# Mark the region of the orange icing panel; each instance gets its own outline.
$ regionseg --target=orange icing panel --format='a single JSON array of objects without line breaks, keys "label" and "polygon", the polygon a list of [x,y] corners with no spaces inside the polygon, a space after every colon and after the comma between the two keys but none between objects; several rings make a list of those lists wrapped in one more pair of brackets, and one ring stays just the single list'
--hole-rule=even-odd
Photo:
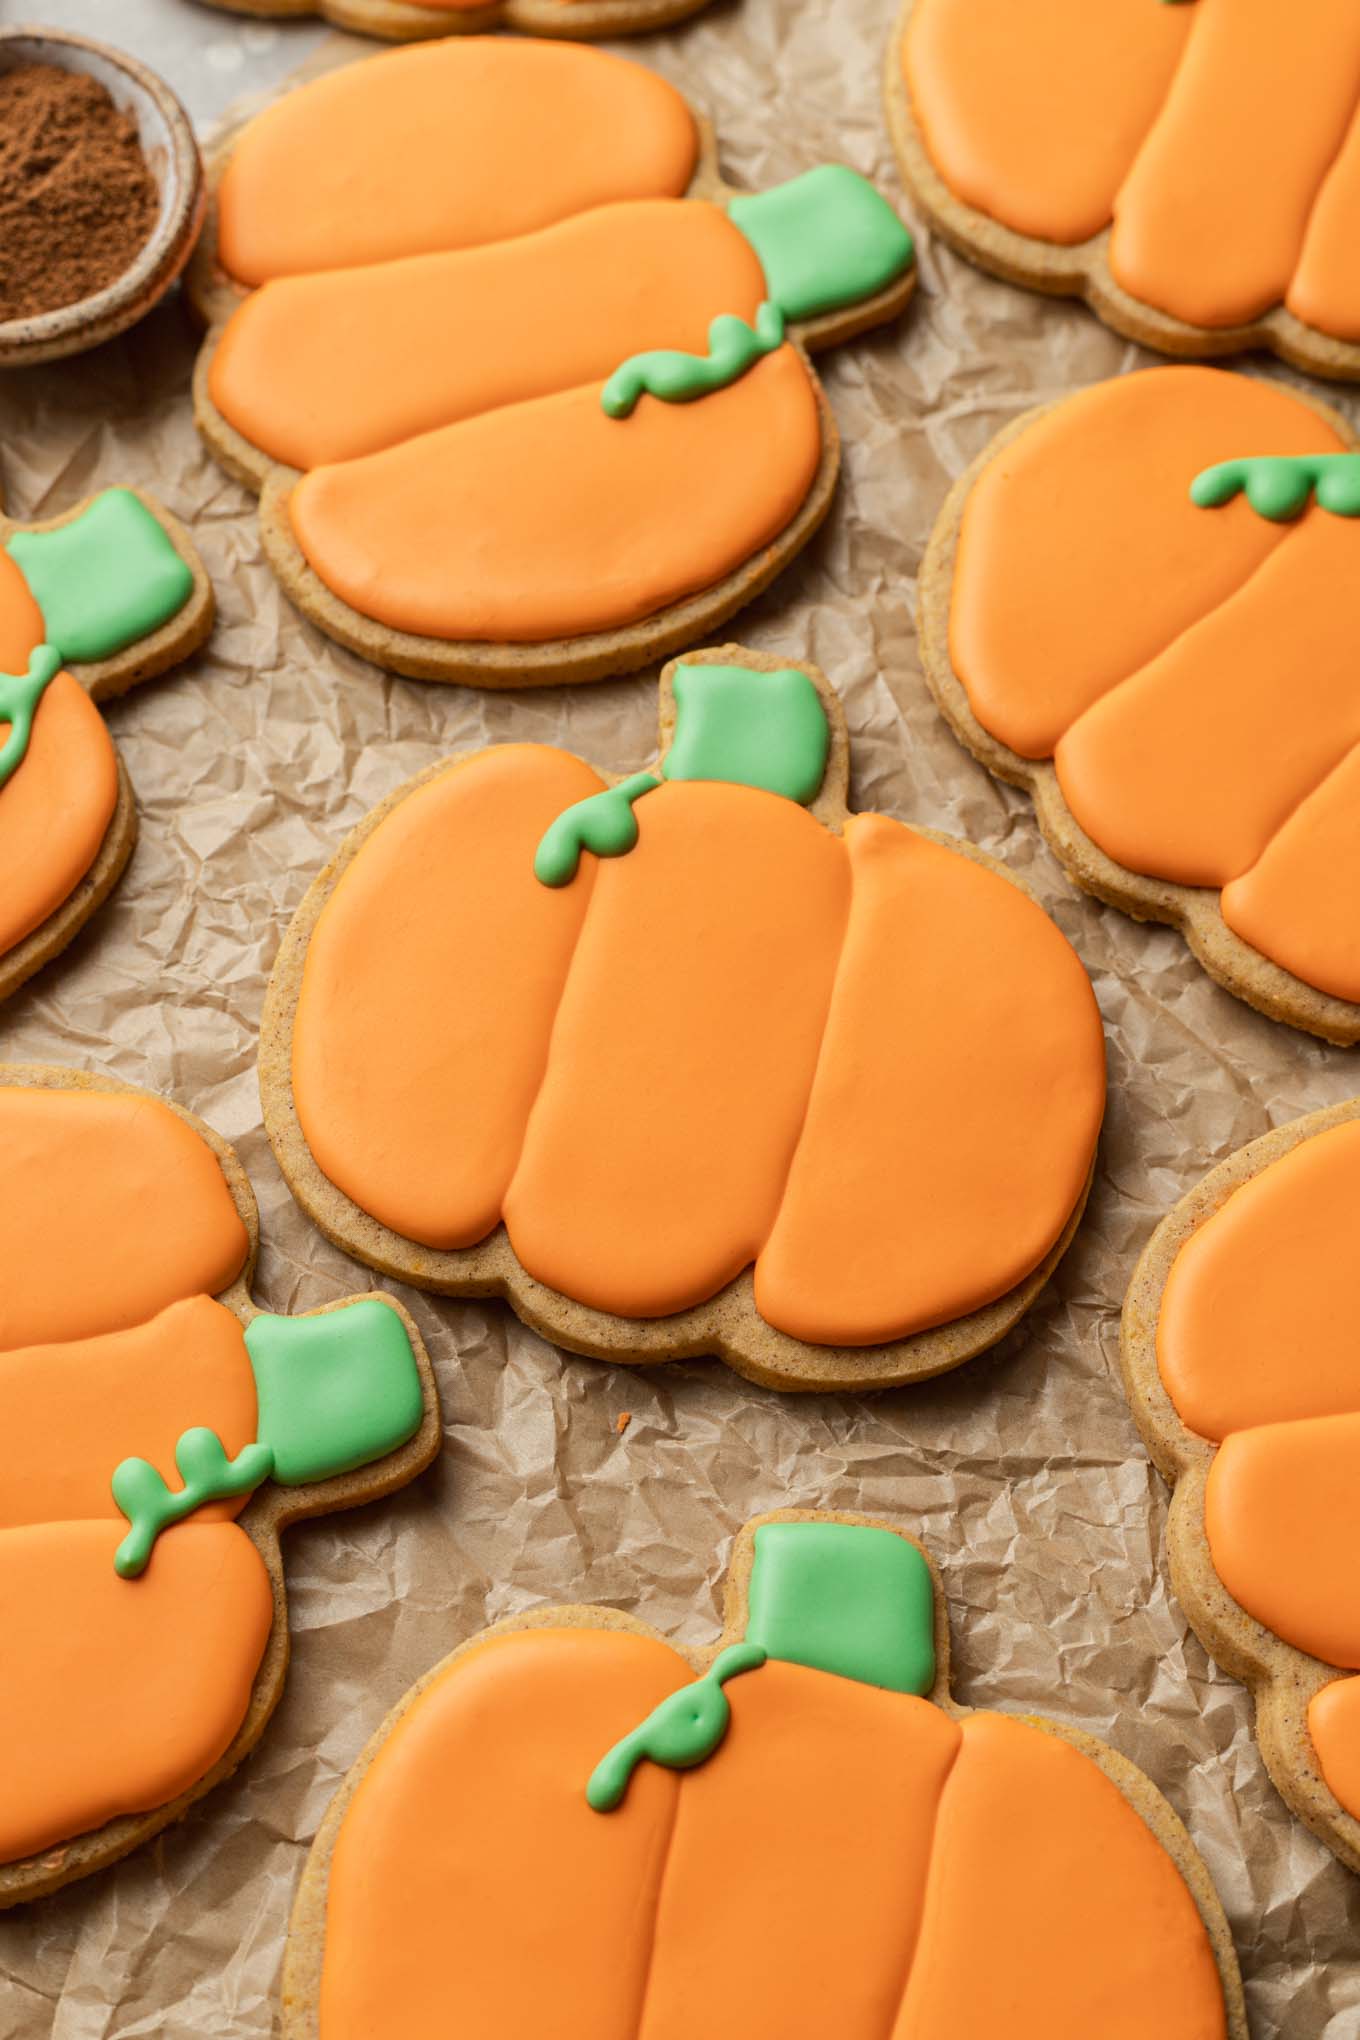
[{"label": "orange icing panel", "polygon": [[920,1927],[940,1794],[960,1748],[960,1728],[931,1703],[789,1664],[775,1662],[730,1684],[731,1726],[718,1752],[683,1778],[657,1914],[653,1958],[639,2040],[685,2040],[716,2032],[746,2040],[826,2040],[829,2035],[877,2040],[891,2031]]},{"label": "orange icing panel", "polygon": [[1227,1589],[1251,1615],[1290,1644],[1334,1665],[1360,1669],[1360,1613],[1353,1588],[1360,1562],[1360,1413],[1267,1425],[1229,1435],[1212,1463],[1207,1484],[1205,1520],[1214,1566]]},{"label": "orange icing panel", "polygon": [[853,1342],[902,1336],[965,1314],[1009,1290],[1031,1273],[1058,1239],[1083,1189],[1104,1106],[1104,1045],[1098,1010],[1081,962],[1048,917],[1010,883],[880,816],[850,819],[844,835],[853,877],[853,907],[807,1117],[776,1224],[756,1265],[756,1305],[770,1322],[804,1340]]},{"label": "orange icing panel", "polygon": [[1360,16],[1351,0],[1312,0],[1306,9],[1281,8],[1277,0],[1197,0],[1193,7],[1156,6],[1148,0],[917,0],[902,54],[904,74],[926,149],[953,196],[1020,234],[1058,246],[1085,242],[1113,223],[1107,261],[1115,282],[1143,304],[1205,330],[1250,322],[1283,301],[1316,329],[1352,340],[1360,331],[1360,309],[1354,252],[1360,210],[1360,145],[1354,119],[1360,94]]},{"label": "orange icing panel", "polygon": [[960,534],[950,617],[951,661],[984,728],[1027,759],[1051,756],[1060,737],[1090,706],[1234,594],[1286,539],[1289,529],[1260,518],[1243,499],[1209,512],[1190,502],[1190,481],[1205,466],[1241,455],[1340,451],[1343,443],[1319,416],[1278,385],[1196,366],[1147,370],[1094,386],[1048,411],[986,465],[967,498]]},{"label": "orange icing panel", "polygon": [[1308,1710],[1308,1727],[1327,1786],[1350,1814],[1360,1818],[1360,1682],[1343,1678],[1324,1687],[1313,1697]]},{"label": "orange icing panel", "polygon": [[607,418],[594,384],[455,424],[369,457],[313,470],[288,498],[294,534],[308,561],[328,587],[361,613],[390,628],[455,640],[531,643],[623,627],[725,578],[780,534],[801,507],[817,474],[822,445],[818,402],[801,358],[786,344],[733,384],[695,404],[671,404],[646,396],[627,422]]},{"label": "orange icing panel", "polygon": [[1196,0],[1192,32],[1163,110],[1116,200],[1109,267],[1131,295],[1200,327],[1246,323],[1283,299],[1303,247],[1311,207],[1346,135],[1360,92],[1360,12],[1351,0],[1311,0],[1305,8],[1284,8],[1270,0]]},{"label": "orange icing panel", "polygon": [[[0,1086],[0,1277],[0,1349],[69,1341],[140,1325],[180,1298],[224,1290],[244,1265],[249,1241],[215,1156],[196,1132],[165,1105],[144,1096]],[[148,1238],[157,1242],[154,1255],[145,1251]]]},{"label": "orange icing panel", "polygon": [[1360,702],[1354,682],[1354,593],[1360,523],[1311,506],[1292,524],[1269,523],[1242,498],[1211,511],[1193,505],[1189,484],[1204,467],[1245,454],[1339,452],[1344,444],[1320,416],[1280,387],[1196,367],[1156,369],[1099,385],[1044,416],[987,463],[964,505],[950,615],[950,658],[982,727],[1027,759],[1053,756],[1071,814],[1099,847],[1130,871],[1191,885],[1224,886],[1224,919],[1264,955],[1334,996],[1360,1001],[1360,946],[1347,874],[1360,868],[1360,817],[1356,804]]},{"label": "orange icing panel", "polygon": [[[172,1304],[147,1324],[81,1341],[31,1347],[0,1354],[0,1530],[27,1523],[105,1519],[127,1528],[110,1492],[112,1471],[126,1456],[144,1457],[159,1469],[173,1491],[183,1486],[173,1458],[179,1437],[191,1426],[204,1424],[216,1432],[229,1458],[256,1438],[256,1388],[241,1326],[231,1312],[204,1295]],[[238,1513],[247,1497],[243,1496],[196,1511],[194,1521]]]},{"label": "orange icing panel", "polygon": [[1360,1279],[1355,1252],[1357,1211],[1360,1207],[1360,1124],[1347,1123],[1309,1139],[1236,1190],[1177,1254],[1163,1293],[1157,1331],[1159,1374],[1187,1427],[1216,1442],[1254,1426],[1360,1410],[1360,1375],[1354,1355]]},{"label": "orange icing panel", "polygon": [[387,1737],[349,1803],[330,1861],[319,2029],[321,2040],[384,2040],[447,2031],[472,2040],[642,2040],[878,2040],[1145,2040],[1149,2003],[1167,2040],[1223,2040],[1223,1996],[1207,1936],[1187,1886],[1139,1816],[1088,1758],[1023,1721],[982,1714],[959,1725],[925,1701],[775,1661],[730,1682],[731,1727],[709,1760],[681,1773],[643,1762],[616,1812],[592,1814],[583,1788],[598,1757],[690,1672],[663,1644],[616,1632],[577,1628],[492,1636],[437,1674]]},{"label": "orange icing panel", "polygon": [[1286,969],[1334,997],[1360,1002],[1360,850],[1360,750],[1357,746],[1300,805],[1275,836],[1256,865],[1223,889],[1221,905],[1226,925]]},{"label": "orange icing panel", "polygon": [[1042,6],[1017,4],[1017,0],[917,0],[903,50],[904,74],[928,151],[951,190],[967,204],[1021,233],[1064,244],[1081,243],[1109,223],[1116,193],[1161,104],[1193,24],[1190,9],[1152,6],[1141,0],[1049,0]]},{"label": "orange icing panel", "polygon": [[42,615],[23,575],[7,551],[0,545],[0,671],[18,674],[26,672],[30,654],[44,639],[45,633]]},{"label": "orange icing panel", "polygon": [[676,1775],[646,1764],[634,1775],[625,1803],[606,1820],[587,1806],[584,1783],[603,1752],[692,1674],[686,1661],[657,1641],[611,1631],[541,1630],[485,1640],[416,1699],[358,1787],[335,1846],[328,1883],[326,1958],[320,2005],[321,2040],[396,2040],[455,2031],[466,2040],[608,2040],[637,2040],[651,1941],[639,1928],[655,1907],[680,1788]]},{"label": "orange icing panel", "polygon": [[320,1167],[358,1205],[406,1237],[434,1247],[472,1246],[503,1217],[528,1272],[577,1300],[626,1316],[655,1317],[702,1302],[756,1260],[758,1306],[776,1328],[825,1342],[874,1343],[979,1307],[1029,1274],[1058,1238],[1085,1183],[1104,1101],[1103,1039],[1091,987],[1069,947],[1033,902],[992,874],[882,818],[853,818],[838,838],[789,800],[729,783],[672,781],[640,798],[638,846],[621,858],[584,860],[572,884],[552,890],[533,877],[533,851],[551,816],[601,785],[580,761],[534,746],[487,751],[401,803],[360,849],[325,906],[310,940],[293,1035],[293,1088],[303,1132]]},{"label": "orange icing panel", "polygon": [[704,355],[710,321],[721,312],[751,320],[766,293],[765,279],[751,245],[717,205],[645,198],[606,206],[497,245],[414,257],[363,270],[337,270],[276,281],[244,301],[225,328],[212,362],[209,392],[225,418],[273,459],[303,469],[368,454],[445,425],[508,405],[606,379],[628,355],[664,346]]},{"label": "orange icing panel", "polygon": [[587,1304],[626,1316],[657,1317],[711,1297],[754,1259],[774,1221],[805,1114],[850,904],[850,868],[839,841],[790,799],[734,785],[665,784],[639,802],[640,843],[627,856],[599,861],[591,903],[553,1030],[551,1057],[504,1210],[511,1243],[530,1275]]},{"label": "orange icing panel", "polygon": [[[100,1522],[47,1524],[8,1530],[0,1539],[0,1633],[5,1639],[5,1677],[0,1683],[0,1861],[11,1862],[124,1814],[155,1809],[189,1788],[224,1755],[246,1715],[254,1679],[272,1624],[273,1596],[265,1566],[249,1538],[233,1524],[190,1521],[159,1542],[146,1572],[133,1583],[118,1578],[112,1556],[126,1525]],[[91,1685],[98,1686],[99,1707],[90,1707]]]},{"label": "orange icing panel", "polygon": [[681,96],[658,75],[605,53],[561,43],[504,38],[462,38],[383,53],[334,72],[285,97],[254,120],[235,149],[219,190],[219,255],[228,273],[246,283],[507,239],[616,199],[681,195],[689,184],[698,152],[694,122]]},{"label": "orange icing panel", "polygon": [[1355,260],[1356,222],[1360,217],[1360,116],[1352,119],[1348,136],[1324,182],[1310,219],[1301,257],[1285,300],[1290,310],[1305,323],[1352,342],[1360,340],[1360,267]]},{"label": "orange icing panel", "polygon": [[1114,1784],[1073,1746],[1018,1719],[981,1712],[964,1721],[960,1755],[943,1790],[920,1942],[892,2040],[1146,2040],[1151,2012],[1159,2040],[1221,2040],[1227,2027],[1218,1972],[1193,1897],[1170,1858]]},{"label": "orange icing panel", "polygon": [[[37,707],[27,752],[18,768],[0,789],[0,868],[5,874],[0,893],[0,957],[41,925],[71,896],[96,860],[114,814],[119,790],[115,746],[99,713],[77,680],[62,671],[47,686]],[[26,670],[27,651],[16,669]]]},{"label": "orange icing panel", "polygon": [[1360,567],[1359,532],[1349,519],[1319,511],[1309,514],[1242,589],[1082,716],[1056,747],[1058,778],[1072,814],[1111,856],[1130,869],[1192,885],[1221,886],[1255,864],[1277,832],[1360,739],[1360,700],[1354,645],[1338,627],[1339,596]]},{"label": "orange icing panel", "polygon": [[471,1245],[494,1229],[519,1156],[525,1126],[547,1063],[549,1033],[595,878],[595,859],[586,858],[572,886],[557,891],[533,876],[534,851],[549,822],[564,808],[599,791],[604,783],[583,761],[545,746],[490,748],[403,801],[377,829],[344,874],[311,937],[293,1036],[292,1086],[303,1133],[322,1170],[348,1195],[392,1229],[435,1248]]}]

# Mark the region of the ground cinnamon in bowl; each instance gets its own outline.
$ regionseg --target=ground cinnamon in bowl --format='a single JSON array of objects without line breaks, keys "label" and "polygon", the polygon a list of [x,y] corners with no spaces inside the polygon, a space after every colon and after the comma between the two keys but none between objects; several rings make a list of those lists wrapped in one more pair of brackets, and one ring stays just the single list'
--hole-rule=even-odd
[{"label": "ground cinnamon in bowl", "polygon": [[106,88],[87,73],[41,63],[25,63],[0,71],[0,322],[36,316],[82,300],[109,286],[128,269],[153,232],[160,206],[159,189],[140,147],[135,119],[117,108]]}]

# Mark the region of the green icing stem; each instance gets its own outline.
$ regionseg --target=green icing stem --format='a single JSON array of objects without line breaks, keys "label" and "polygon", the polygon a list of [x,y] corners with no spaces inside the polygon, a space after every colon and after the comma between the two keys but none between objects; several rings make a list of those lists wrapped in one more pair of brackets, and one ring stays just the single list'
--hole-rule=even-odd
[{"label": "green icing stem", "polygon": [[747,1640],[762,1647],[769,1657],[850,1678],[896,1692],[925,1695],[935,1680],[933,1581],[926,1561],[916,1545],[888,1530],[833,1521],[794,1521],[761,1524],[755,1532],[755,1553],[750,1586]]},{"label": "green icing stem", "polygon": [[47,531],[15,531],[6,548],[24,576],[42,614],[46,639],[57,648],[63,661],[88,662],[106,658],[163,626],[186,604],[193,590],[193,574],[158,520],[129,489],[107,489],[76,517]]},{"label": "green icing stem", "polygon": [[1360,453],[1294,456],[1261,456],[1229,460],[1202,470],[1191,483],[1191,500],[1200,507],[1220,507],[1242,492],[1254,512],[1273,522],[1289,521],[1303,512],[1312,493],[1321,509],[1345,518],[1360,517]]},{"label": "green icing stem", "polygon": [[733,384],[764,356],[779,347],[784,337],[784,315],[778,306],[766,300],[758,307],[753,328],[735,314],[722,314],[714,318],[709,327],[707,356],[675,350],[654,350],[630,356],[611,374],[602,391],[602,408],[611,419],[629,418],[644,392],[668,403],[685,403]]},{"label": "green icing stem", "polygon": [[53,645],[41,644],[31,652],[26,675],[0,674],[0,724],[9,724],[9,734],[0,750],[0,788],[12,776],[26,757],[37,706],[47,686],[60,670],[61,656]]},{"label": "green icing stem", "polygon": [[275,1481],[284,1486],[298,1486],[334,1477],[380,1459],[410,1439],[420,1427],[424,1413],[424,1392],[414,1352],[402,1318],[389,1304],[368,1296],[331,1310],[293,1319],[260,1312],[244,1334],[258,1394],[258,1435],[269,1452]]},{"label": "green icing stem", "polygon": [[158,1470],[144,1458],[130,1457],[119,1464],[112,1477],[113,1498],[131,1526],[115,1553],[114,1567],[122,1579],[135,1579],[145,1570],[158,1535],[210,1501],[247,1494],[269,1477],[273,1457],[266,1445],[248,1444],[230,1461],[217,1434],[206,1427],[193,1427],[182,1434],[175,1449],[175,1460],[183,1481],[182,1489],[171,1493]]},{"label": "green icing stem", "polygon": [[640,828],[632,804],[661,783],[653,774],[642,772],[571,805],[553,820],[540,840],[535,853],[534,872],[541,884],[555,888],[567,886],[575,877],[583,851],[589,850],[599,857],[616,857],[629,853],[637,843]]},{"label": "green icing stem", "polygon": [[813,1520],[764,1523],[755,1530],[746,1639],[723,1650],[704,1677],[675,1691],[607,1752],[589,1778],[586,1799],[593,1810],[606,1813],[621,1804],[634,1770],[645,1759],[674,1770],[693,1768],[714,1754],[728,1730],[731,1708],[722,1687],[734,1676],[777,1660],[917,1697],[930,1693],[936,1677],[933,1582],[926,1559],[914,1544],[892,1532],[867,1525]]},{"label": "green icing stem", "polygon": [[843,165],[821,165],[767,192],[733,198],[728,204],[728,218],[753,246],[765,274],[768,295],[789,320],[805,320],[857,304],[877,295],[909,270],[915,257],[912,237],[892,207],[864,178]]},{"label": "green icing stem", "polygon": [[741,666],[681,664],[675,671],[676,732],[660,769],[667,780],[711,780],[742,784],[781,795],[803,805],[813,800],[822,786],[829,746],[829,727],[817,688],[806,673],[794,667],[769,671]]},{"label": "green icing stem", "polygon": [[723,1688],[728,1680],[764,1665],[767,1652],[745,1641],[723,1650],[703,1677],[670,1693],[637,1728],[626,1735],[605,1754],[591,1775],[586,1794],[589,1807],[598,1812],[609,1812],[621,1804],[636,1766],[645,1759],[669,1769],[691,1769],[710,1757],[724,1738],[730,1722],[731,1707]]}]

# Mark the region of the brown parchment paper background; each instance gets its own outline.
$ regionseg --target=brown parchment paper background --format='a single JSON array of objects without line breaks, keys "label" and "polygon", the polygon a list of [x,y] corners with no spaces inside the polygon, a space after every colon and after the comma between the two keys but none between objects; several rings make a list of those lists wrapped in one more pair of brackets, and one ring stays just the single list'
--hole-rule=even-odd
[{"label": "brown parchment paper background", "polygon": [[[1108,1030],[1111,1099],[1095,1190],[1076,1242],[1041,1304],[1001,1349],[938,1383],[873,1398],[780,1399],[712,1364],[636,1373],[559,1355],[497,1304],[450,1303],[403,1290],[440,1372],[448,1441],[436,1468],[394,1501],[288,1533],[295,1655],[285,1700],[255,1755],[179,1826],[111,1872],[0,1920],[0,2034],[7,2040],[127,2040],[160,2034],[243,2040],[269,2036],[287,1911],[306,1849],[341,1774],[408,1683],[483,1623],[547,1600],[612,1602],[693,1643],[712,1636],[730,1536],[752,1513],[784,1505],[856,1509],[903,1522],[929,1542],[946,1578],[961,1699],[1059,1715],[1116,1744],[1166,1792],[1206,1858],[1235,1928],[1258,2040],[1353,2040],[1360,2031],[1360,1885],[1284,1812],[1261,1767],[1245,1690],[1212,1668],[1169,1595],[1163,1559],[1167,1493],[1141,1447],[1116,1378],[1119,1305],[1137,1254],[1158,1218],[1215,1161],[1268,1128],[1354,1092],[1360,1060],[1262,1020],[1209,983],[1172,932],[1141,928],[1073,891],[1041,844],[1027,798],[992,782],[949,736],[921,682],[913,632],[914,574],[949,481],[1018,410],[1141,362],[1086,312],[989,281],[920,234],[923,287],[900,329],[853,342],[820,362],[846,444],[842,493],[824,534],[731,633],[760,648],[819,661],[844,693],[853,741],[852,804],[963,833],[1012,862],[1042,896],[1092,972]],[[240,1149],[262,1203],[261,1304],[303,1310],[370,1283],[292,1207],[262,1135],[253,1056],[264,984],[285,920],[343,832],[396,784],[447,753],[513,737],[562,743],[618,773],[643,764],[654,742],[655,678],[502,697],[385,678],[299,620],[261,559],[253,502],[199,448],[189,414],[194,337],[175,302],[93,357],[0,379],[5,492],[15,514],[50,515],[97,486],[127,480],[153,489],[191,527],[219,591],[217,635],[191,665],[106,710],[138,794],[143,834],[125,882],[76,945],[0,1012],[0,1057],[68,1061],[151,1087],[202,1114]],[[839,157],[902,196],[882,113],[879,72],[896,0],[723,0],[686,28],[629,46],[715,118],[725,171],[754,188]],[[361,44],[232,21],[179,0],[129,0],[141,55],[175,49],[175,81],[200,107]],[[108,0],[57,0],[30,10],[116,38]]]}]

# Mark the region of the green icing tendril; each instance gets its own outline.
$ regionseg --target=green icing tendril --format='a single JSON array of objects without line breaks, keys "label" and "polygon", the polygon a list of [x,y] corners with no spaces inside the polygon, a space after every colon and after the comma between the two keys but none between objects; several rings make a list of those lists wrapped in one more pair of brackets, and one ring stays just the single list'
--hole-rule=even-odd
[{"label": "green icing tendril", "polygon": [[1312,494],[1320,508],[1340,517],[1360,518],[1360,453],[1319,455],[1250,457],[1225,461],[1201,471],[1191,484],[1190,497],[1198,507],[1214,508],[1225,504],[1241,493],[1257,514],[1272,522],[1286,522],[1303,513]]},{"label": "green icing tendril", "polygon": [[616,1743],[598,1763],[587,1785],[586,1798],[593,1811],[609,1812],[621,1804],[636,1766],[645,1759],[672,1770],[688,1769],[703,1763],[721,1744],[730,1723],[731,1707],[723,1688],[728,1680],[765,1664],[766,1650],[746,1641],[723,1649],[707,1672],[699,1679],[669,1694],[638,1727]]},{"label": "green icing tendril", "polygon": [[632,804],[661,783],[653,774],[642,772],[571,805],[555,818],[539,841],[534,860],[534,875],[544,885],[555,888],[567,886],[575,877],[583,851],[589,850],[599,857],[625,856],[638,842],[639,828]]},{"label": "green icing tendril", "polygon": [[0,674],[0,724],[9,724],[9,734],[0,750],[0,788],[12,776],[26,756],[37,706],[46,688],[60,669],[61,655],[52,644],[40,644],[30,655],[27,673],[23,675]]},{"label": "green icing tendril", "polygon": [[669,403],[685,403],[733,384],[764,356],[776,349],[784,339],[784,315],[779,306],[767,300],[757,308],[754,326],[734,314],[720,314],[710,323],[707,356],[663,349],[640,353],[626,359],[604,384],[601,401],[604,410],[611,419],[629,418],[644,393]]},{"label": "green icing tendril", "polygon": [[131,1456],[120,1463],[112,1477],[112,1496],[129,1523],[129,1530],[117,1548],[114,1563],[120,1578],[135,1579],[146,1569],[158,1535],[208,1502],[249,1493],[270,1476],[273,1455],[268,1447],[258,1443],[248,1444],[230,1461],[217,1434],[207,1427],[193,1427],[182,1434],[175,1448],[175,1460],[184,1485],[177,1493],[170,1490],[158,1470],[146,1459]]},{"label": "green icing tendril", "polygon": [[23,574],[42,614],[45,638],[58,649],[63,661],[90,662],[107,658],[160,628],[182,609],[193,591],[193,574],[159,521],[130,489],[108,489],[77,516],[49,530],[14,532],[5,547]]}]

